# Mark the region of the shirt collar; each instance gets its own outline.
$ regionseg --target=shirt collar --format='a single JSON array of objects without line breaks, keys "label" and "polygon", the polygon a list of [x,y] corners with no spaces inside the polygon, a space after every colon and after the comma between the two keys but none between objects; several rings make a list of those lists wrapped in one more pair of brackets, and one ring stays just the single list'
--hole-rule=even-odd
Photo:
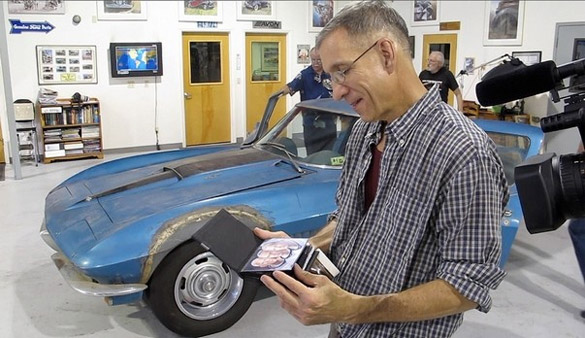
[{"label": "shirt collar", "polygon": [[439,91],[439,86],[435,85],[424,95],[409,109],[401,116],[387,125],[385,131],[388,135],[398,139],[406,137],[417,124],[424,115],[426,111],[442,102]]}]

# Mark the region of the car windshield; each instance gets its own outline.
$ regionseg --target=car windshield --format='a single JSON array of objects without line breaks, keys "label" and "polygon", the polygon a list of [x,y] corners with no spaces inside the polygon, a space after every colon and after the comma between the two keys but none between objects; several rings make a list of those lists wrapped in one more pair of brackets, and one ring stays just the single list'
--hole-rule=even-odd
[{"label": "car windshield", "polygon": [[351,129],[358,117],[298,107],[283,119],[261,139],[256,143],[256,147],[287,158],[291,158],[300,163],[324,166],[341,167],[344,161],[345,148]]},{"label": "car windshield", "polygon": [[498,155],[499,155],[502,161],[507,181],[509,185],[514,185],[514,168],[525,160],[530,146],[530,139],[527,137],[519,135],[491,132],[488,132],[488,134],[492,140],[496,143]]}]

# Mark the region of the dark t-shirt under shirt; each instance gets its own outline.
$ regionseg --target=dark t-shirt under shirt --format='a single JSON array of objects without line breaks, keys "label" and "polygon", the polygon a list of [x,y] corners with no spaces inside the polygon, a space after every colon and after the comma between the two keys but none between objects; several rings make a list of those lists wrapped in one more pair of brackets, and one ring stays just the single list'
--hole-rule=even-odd
[{"label": "dark t-shirt under shirt", "polygon": [[423,70],[419,75],[419,78],[428,90],[435,84],[438,83],[440,84],[440,94],[443,101],[447,103],[448,91],[450,89],[454,91],[459,87],[456,80],[454,76],[446,67],[442,67],[441,69],[434,74],[427,70]]}]

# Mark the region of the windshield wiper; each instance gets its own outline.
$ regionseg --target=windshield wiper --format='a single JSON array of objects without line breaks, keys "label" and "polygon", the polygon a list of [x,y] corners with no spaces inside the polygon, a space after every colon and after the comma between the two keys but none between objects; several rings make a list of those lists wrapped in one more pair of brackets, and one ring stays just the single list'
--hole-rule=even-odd
[{"label": "windshield wiper", "polygon": [[304,171],[297,163],[293,158],[294,157],[292,156],[297,157],[297,156],[286,149],[282,144],[273,142],[265,142],[258,144],[261,145],[266,145],[271,146],[281,151],[286,154],[290,161],[292,165],[298,173],[304,173]]}]

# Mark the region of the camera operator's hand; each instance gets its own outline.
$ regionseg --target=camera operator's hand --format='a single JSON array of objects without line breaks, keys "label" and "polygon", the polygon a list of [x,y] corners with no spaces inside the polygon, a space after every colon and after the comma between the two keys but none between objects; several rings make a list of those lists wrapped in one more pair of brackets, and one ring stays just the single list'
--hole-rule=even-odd
[{"label": "camera operator's hand", "polygon": [[337,322],[351,322],[353,317],[356,313],[355,307],[349,306],[352,304],[351,300],[354,295],[342,289],[325,276],[315,274],[302,270],[298,264],[294,264],[294,272],[296,279],[281,271],[275,271],[272,276],[266,275],[261,276],[261,281],[272,291],[279,297],[281,306],[301,323],[305,325],[310,325]]}]

